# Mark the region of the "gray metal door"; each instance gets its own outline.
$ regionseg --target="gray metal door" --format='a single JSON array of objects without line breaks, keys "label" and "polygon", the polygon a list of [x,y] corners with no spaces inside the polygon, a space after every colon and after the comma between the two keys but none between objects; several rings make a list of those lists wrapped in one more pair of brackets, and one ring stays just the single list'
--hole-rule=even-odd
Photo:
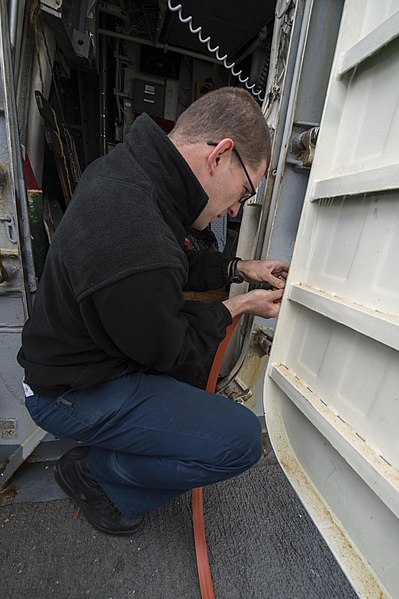
[{"label": "gray metal door", "polygon": [[32,256],[27,199],[26,194],[16,112],[7,13],[7,2],[1,0],[0,5],[0,254],[0,488],[42,439],[45,433],[34,424],[24,406],[24,397],[22,387],[23,373],[16,360],[16,356],[20,343],[22,327],[28,316],[31,293],[37,288]]}]

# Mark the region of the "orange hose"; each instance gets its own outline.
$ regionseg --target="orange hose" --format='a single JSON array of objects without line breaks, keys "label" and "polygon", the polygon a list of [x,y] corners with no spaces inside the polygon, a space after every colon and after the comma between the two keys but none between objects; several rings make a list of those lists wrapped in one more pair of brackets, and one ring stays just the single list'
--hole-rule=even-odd
[{"label": "orange hose", "polygon": [[192,515],[197,568],[202,599],[213,599],[215,598],[210,570],[209,562],[206,543],[203,511],[202,488],[196,488],[192,490]]},{"label": "orange hose", "polygon": [[224,338],[219,345],[213,361],[212,365],[208,379],[206,390],[210,392],[214,392],[216,388],[217,380],[224,355],[231,337],[239,321],[240,317],[238,316],[234,318],[232,323],[228,326],[226,330],[226,334]]},{"label": "orange hose", "polygon": [[[204,520],[203,511],[202,488],[197,488],[192,490],[192,514],[197,565],[201,594],[202,599],[215,599],[206,544]],[[223,357],[231,337],[239,321],[239,317],[236,317],[226,330],[226,336],[219,345],[213,361],[208,380],[206,390],[210,392],[215,392],[217,381]]]}]

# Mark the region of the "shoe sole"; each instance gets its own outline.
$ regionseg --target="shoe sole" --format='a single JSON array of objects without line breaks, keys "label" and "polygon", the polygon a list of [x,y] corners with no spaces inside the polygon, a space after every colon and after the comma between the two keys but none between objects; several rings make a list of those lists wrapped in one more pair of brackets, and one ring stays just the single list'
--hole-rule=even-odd
[{"label": "shoe sole", "polygon": [[57,483],[65,493],[76,505],[80,507],[89,523],[96,529],[106,534],[113,536],[131,536],[138,529],[142,522],[142,520],[138,522],[136,527],[130,530],[124,531],[112,531],[93,522],[87,512],[89,507],[85,501],[77,496],[72,488],[65,479],[60,471],[58,462],[54,467],[53,474],[54,472],[54,477]]}]

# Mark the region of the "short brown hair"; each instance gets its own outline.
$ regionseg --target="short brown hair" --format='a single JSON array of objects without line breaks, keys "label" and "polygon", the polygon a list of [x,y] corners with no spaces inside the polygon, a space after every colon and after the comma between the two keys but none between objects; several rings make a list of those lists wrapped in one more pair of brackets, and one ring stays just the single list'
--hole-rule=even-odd
[{"label": "short brown hair", "polygon": [[260,107],[250,93],[241,88],[231,87],[223,87],[202,96],[195,101],[180,115],[170,136],[176,144],[191,144],[212,141],[218,142],[222,139],[227,137],[232,138],[243,160],[256,168],[264,159],[269,165],[271,148],[270,136],[267,123]]}]

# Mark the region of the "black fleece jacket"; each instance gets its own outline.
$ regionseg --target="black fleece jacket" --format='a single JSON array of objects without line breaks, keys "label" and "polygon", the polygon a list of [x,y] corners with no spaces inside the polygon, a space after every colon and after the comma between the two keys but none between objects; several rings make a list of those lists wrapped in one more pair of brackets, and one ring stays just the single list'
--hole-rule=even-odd
[{"label": "black fleece jacket", "polygon": [[183,300],[183,290],[205,290],[224,286],[227,282],[227,261],[220,253],[202,252],[188,253],[184,251],[185,228],[195,220],[207,202],[207,196],[185,160],[167,137],[147,115],[142,115],[133,124],[125,142],[86,169],[51,244],[30,319],[25,324],[18,360],[25,370],[25,380],[35,392],[48,396],[57,395],[68,389],[81,389],[139,370],[163,372],[206,359],[216,348],[231,320],[230,313],[220,301],[210,304]]}]

